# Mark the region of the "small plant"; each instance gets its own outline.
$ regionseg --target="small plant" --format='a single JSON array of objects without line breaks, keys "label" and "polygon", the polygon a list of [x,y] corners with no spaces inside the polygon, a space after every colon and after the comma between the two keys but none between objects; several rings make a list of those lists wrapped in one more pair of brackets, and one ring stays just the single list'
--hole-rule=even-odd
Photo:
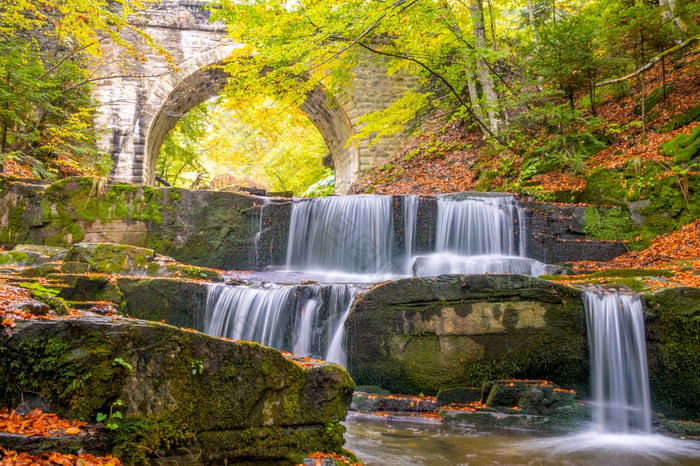
[{"label": "small plant", "polygon": [[133,367],[132,365],[121,358],[114,358],[113,363],[113,365],[117,365],[121,366],[125,368],[129,371],[133,371]]},{"label": "small plant", "polygon": [[96,418],[97,422],[101,422],[105,421],[105,427],[111,430],[116,430],[119,426],[115,419],[122,419],[123,417],[122,413],[114,408],[126,406],[121,400],[116,400],[110,407],[109,414],[98,413]]},{"label": "small plant", "polygon": [[190,361],[190,368],[191,366],[192,375],[195,376],[198,374],[202,375],[204,367],[203,366],[203,362],[199,359],[194,359]]},{"label": "small plant", "polygon": [[37,283],[21,283],[17,286],[36,292],[54,297],[60,293],[60,290],[52,288],[47,288]]}]

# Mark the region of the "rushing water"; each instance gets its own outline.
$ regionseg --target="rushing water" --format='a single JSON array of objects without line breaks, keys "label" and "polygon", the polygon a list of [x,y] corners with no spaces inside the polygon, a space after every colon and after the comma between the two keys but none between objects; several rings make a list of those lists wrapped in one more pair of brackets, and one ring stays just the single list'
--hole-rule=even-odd
[{"label": "rushing water", "polygon": [[651,433],[651,414],[643,315],[641,301],[637,293],[593,287],[584,290],[584,297],[591,362],[591,375],[593,398],[593,418],[597,429],[603,433],[625,433],[631,430],[643,433]]},{"label": "rushing water", "polygon": [[436,252],[440,253],[449,252],[465,256],[496,255],[514,255],[515,250],[514,245],[514,196],[498,196],[458,197],[439,197],[436,242]]},{"label": "rushing water", "polygon": [[[254,341],[298,354],[325,358],[345,365],[344,324],[356,292],[354,287],[340,284],[372,283],[409,276],[433,276],[449,273],[511,273],[537,276],[545,273],[545,264],[515,254],[525,250],[525,227],[523,211],[517,207],[514,197],[509,195],[461,194],[440,196],[437,201],[437,216],[432,251],[418,251],[419,196],[403,196],[400,202],[394,196],[340,196],[293,200],[285,270],[250,276],[257,282],[294,283],[305,279],[334,285],[319,285],[211,287],[207,303],[205,331],[213,335]],[[267,202],[261,206],[259,231],[255,238],[257,260],[260,237],[264,230],[263,211]],[[520,230],[516,240],[516,224]]]},{"label": "rushing water", "polygon": [[236,286],[214,285],[209,288],[205,317],[205,332],[211,335],[239,340],[252,340],[275,348],[344,364],[343,338],[335,337],[343,326],[356,292],[355,288],[347,285],[329,285],[269,286],[265,288],[249,286]]},{"label": "rushing water", "polygon": [[494,430],[421,422],[410,418],[404,419],[397,417],[382,418],[351,413],[345,423],[347,430],[345,448],[354,452],[366,466],[430,466],[459,465],[480,466],[484,465],[595,466],[647,466],[668,465],[685,466],[698,465],[700,460],[700,442],[684,441],[660,436],[620,435],[603,437],[594,433],[565,436],[546,436],[523,431]]}]

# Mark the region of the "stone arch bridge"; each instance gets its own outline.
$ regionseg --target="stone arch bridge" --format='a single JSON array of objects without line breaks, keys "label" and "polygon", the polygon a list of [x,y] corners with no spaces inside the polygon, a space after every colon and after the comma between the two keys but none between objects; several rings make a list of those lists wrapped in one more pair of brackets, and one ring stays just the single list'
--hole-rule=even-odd
[{"label": "stone arch bridge", "polygon": [[[108,79],[101,80],[96,91],[101,108],[98,124],[107,129],[101,143],[113,158],[112,179],[137,184],[154,184],[157,159],[162,143],[179,118],[191,108],[218,94],[224,87],[227,77],[223,69],[210,66],[222,63],[238,45],[227,38],[225,25],[210,22],[206,2],[193,0],[164,1],[149,5],[149,10],[141,12],[136,20],[140,27],[170,54],[178,68],[176,73],[165,59],[147,48],[144,61],[125,56],[122,49],[115,47],[105,50],[104,61],[99,71]],[[309,94],[302,108],[317,128],[327,144],[335,166],[337,192],[346,193],[361,171],[381,163],[398,148],[402,136],[384,138],[370,148],[368,139],[347,147],[347,140],[359,130],[358,120],[361,116],[384,108],[397,99],[414,83],[410,76],[398,74],[387,76],[386,68],[367,59],[357,66],[353,86],[337,100],[330,98],[320,86]]]}]

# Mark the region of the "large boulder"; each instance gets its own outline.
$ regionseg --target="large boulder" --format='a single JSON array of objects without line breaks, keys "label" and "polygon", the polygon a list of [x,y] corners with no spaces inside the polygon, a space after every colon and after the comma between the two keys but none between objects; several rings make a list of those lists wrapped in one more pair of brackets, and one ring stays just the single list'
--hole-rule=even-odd
[{"label": "large boulder", "polygon": [[440,389],[461,386],[477,386],[489,380],[504,378],[544,378],[562,386],[586,393],[589,379],[589,367],[584,313],[581,295],[578,290],[543,280],[519,275],[444,275],[438,277],[405,279],[381,285],[364,294],[354,305],[346,324],[348,335],[348,367],[356,383],[378,385],[394,392],[436,394]]},{"label": "large boulder", "polygon": [[[268,265],[273,260],[283,263],[286,241],[278,241],[278,236],[283,233],[289,214],[289,202],[274,204],[274,208],[261,208],[264,202],[258,198],[229,192],[193,191],[176,188],[156,188],[123,184],[106,184],[92,178],[70,178],[45,186],[0,178],[0,244],[9,245],[28,243],[57,246],[69,246],[79,242],[128,244],[152,249],[185,263],[222,269],[248,269],[257,265]],[[262,225],[266,233],[257,242],[256,235]]]},{"label": "large boulder", "polygon": [[128,464],[142,463],[151,455],[178,457],[189,451],[197,459],[194,464],[223,464],[243,459],[247,461],[297,461],[310,451],[339,451],[342,447],[343,420],[351,400],[354,385],[348,374],[338,365],[286,357],[276,350],[251,342],[233,342],[156,323],[95,317],[89,319],[49,321],[18,321],[11,337],[0,337],[0,405],[14,407],[22,404],[37,405],[70,419],[75,418],[94,423],[99,418],[118,425],[108,438],[110,449]]}]

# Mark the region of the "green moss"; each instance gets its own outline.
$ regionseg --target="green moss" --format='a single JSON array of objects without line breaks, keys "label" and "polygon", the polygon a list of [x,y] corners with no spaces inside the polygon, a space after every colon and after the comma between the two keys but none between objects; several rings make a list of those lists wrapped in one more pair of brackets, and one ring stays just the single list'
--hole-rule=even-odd
[{"label": "green moss", "polygon": [[645,311],[648,315],[646,325],[648,347],[651,396],[653,408],[672,418],[700,421],[700,288],[674,288],[644,296]]},{"label": "green moss", "polygon": [[661,145],[660,149],[660,153],[665,156],[672,157],[674,162],[680,164],[686,164],[690,162],[700,154],[700,126],[698,126],[688,135],[680,134],[667,142]]},{"label": "green moss", "polygon": [[163,456],[170,447],[190,441],[194,438],[194,434],[187,431],[185,427],[175,425],[171,420],[163,418],[156,419],[142,416],[135,416],[119,422],[119,427],[108,435],[107,442],[112,453],[119,458],[124,464],[135,465],[146,465],[151,464],[149,458],[155,456]]},{"label": "green moss", "polygon": [[675,130],[700,119],[700,102],[698,104],[691,108],[685,113],[672,116],[669,120],[667,124],[663,125],[659,130],[661,132],[670,132]]},{"label": "green moss", "polygon": [[602,240],[608,240],[631,239],[636,233],[636,229],[629,217],[629,213],[621,208],[611,209],[604,210],[592,207],[584,208],[584,219],[585,221],[584,232],[588,235],[595,239]]},{"label": "green moss", "polygon": [[32,262],[29,255],[24,252],[14,251],[8,251],[0,253],[0,265],[26,265]]},{"label": "green moss", "polygon": [[126,372],[124,368],[114,367],[101,356],[98,345],[91,353],[88,364],[76,365],[71,355],[74,350],[71,343],[58,337],[50,337],[41,341],[28,339],[11,349],[0,341],[0,351],[3,357],[11,358],[8,366],[0,374],[0,403],[5,406],[15,406],[20,400],[22,394],[38,394],[62,417],[75,418],[88,422],[93,422],[98,410],[105,408],[105,400],[114,400],[125,382]]}]

